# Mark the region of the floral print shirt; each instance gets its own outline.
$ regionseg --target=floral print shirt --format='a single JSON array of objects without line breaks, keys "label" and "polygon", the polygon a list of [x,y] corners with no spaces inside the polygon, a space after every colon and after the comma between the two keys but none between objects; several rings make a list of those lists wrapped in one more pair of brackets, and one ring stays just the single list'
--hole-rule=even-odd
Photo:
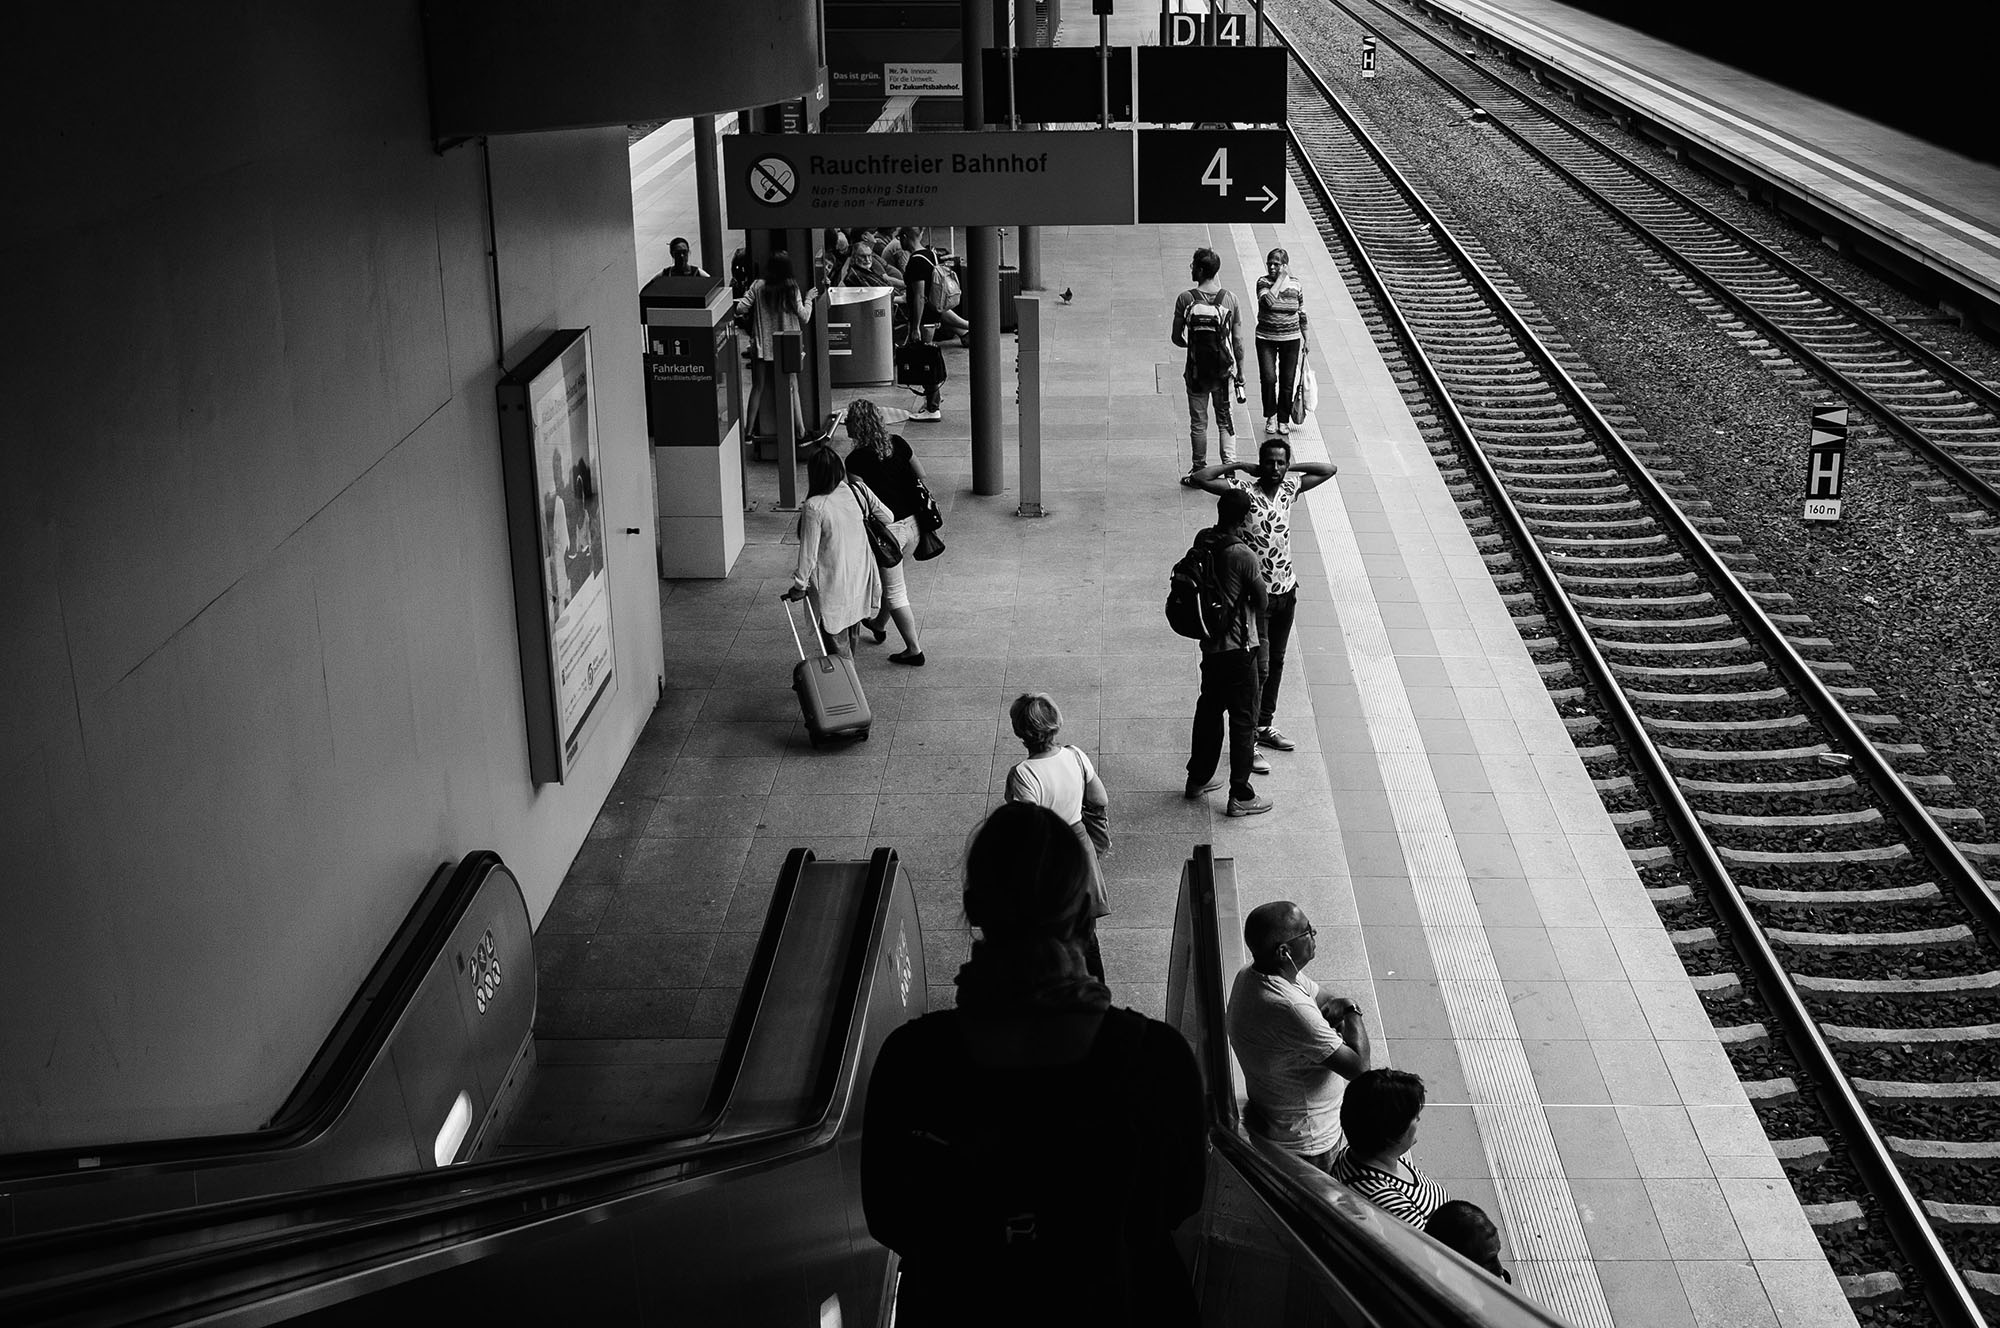
[{"label": "floral print shirt", "polygon": [[1288,472],[1275,496],[1266,494],[1257,477],[1238,474],[1230,476],[1230,484],[1250,494],[1253,506],[1245,537],[1246,543],[1257,556],[1267,593],[1276,594],[1294,592],[1297,586],[1290,542],[1290,508],[1301,492],[1303,478],[1298,472]]}]

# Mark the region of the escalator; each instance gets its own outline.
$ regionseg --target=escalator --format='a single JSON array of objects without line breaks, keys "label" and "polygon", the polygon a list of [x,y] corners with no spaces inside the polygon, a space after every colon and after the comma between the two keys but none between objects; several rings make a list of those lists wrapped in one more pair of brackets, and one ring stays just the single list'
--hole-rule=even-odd
[{"label": "escalator", "polygon": [[[596,1322],[646,1317],[726,1324],[888,1323],[893,1306],[894,1258],[868,1237],[858,1198],[860,1128],[868,1074],[883,1038],[924,1007],[925,976],[915,900],[891,849],[863,863],[820,863],[801,849],[788,860],[704,1118],[675,1134],[174,1209],[0,1241],[0,1323],[375,1323],[446,1311],[500,1321]],[[1559,1323],[1401,1223],[1385,1218],[1320,1174],[1257,1146],[1241,1131],[1221,1017],[1223,939],[1235,928],[1230,868],[1202,848],[1186,868],[1175,930],[1168,1016],[1194,1043],[1206,1082],[1211,1118],[1207,1201],[1178,1235],[1209,1323],[1554,1326]]]}]

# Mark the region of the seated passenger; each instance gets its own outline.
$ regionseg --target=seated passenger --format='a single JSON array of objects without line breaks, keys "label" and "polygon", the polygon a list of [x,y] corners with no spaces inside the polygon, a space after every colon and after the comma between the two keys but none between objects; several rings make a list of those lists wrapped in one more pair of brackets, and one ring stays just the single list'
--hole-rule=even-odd
[{"label": "seated passenger", "polygon": [[1316,956],[1316,932],[1300,908],[1291,901],[1277,901],[1254,908],[1246,920],[1244,934],[1253,962],[1236,975],[1227,1006],[1226,1023],[1229,1040],[1244,1073],[1248,1097],[1244,1123],[1251,1132],[1325,1171],[1340,1141],[1340,1112],[1344,1082],[1369,1068],[1370,1044],[1359,1007],[1345,998],[1328,994],[1300,971]]},{"label": "seated passenger", "polygon": [[866,239],[854,244],[847,277],[848,284],[856,286],[886,287],[901,289],[903,285],[901,277],[891,271]]},{"label": "seated passenger", "polygon": [[1091,907],[1085,846],[1058,815],[1030,803],[1006,803],[994,811],[971,839],[965,869],[964,912],[980,933],[956,979],[956,1006],[901,1025],[884,1041],[867,1089],[860,1171],[865,1216],[872,1236],[902,1256],[896,1320],[907,1328],[931,1325],[1193,1325],[1199,1321],[1191,1283],[1170,1239],[1172,1230],[1201,1206],[1206,1146],[1200,1079],[1192,1052],[1176,1029],[1111,1004],[1108,988],[1088,974],[1078,936]]},{"label": "seated passenger", "polygon": [[1354,1078],[1347,1088],[1339,1112],[1347,1144],[1334,1158],[1330,1174],[1388,1213],[1420,1229],[1448,1197],[1441,1187],[1418,1170],[1407,1154],[1415,1139],[1425,1096],[1423,1081],[1414,1073],[1385,1068],[1370,1070]]},{"label": "seated passenger", "polygon": [[1463,1200],[1452,1200],[1442,1204],[1426,1221],[1423,1228],[1427,1234],[1491,1274],[1511,1284],[1511,1273],[1499,1263],[1500,1239],[1496,1227],[1479,1206]]}]

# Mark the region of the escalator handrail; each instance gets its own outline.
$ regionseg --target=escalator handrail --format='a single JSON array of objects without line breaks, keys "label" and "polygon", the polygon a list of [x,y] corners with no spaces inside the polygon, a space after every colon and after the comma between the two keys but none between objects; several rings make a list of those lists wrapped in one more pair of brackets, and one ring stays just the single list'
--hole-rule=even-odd
[{"label": "escalator handrail", "polygon": [[315,1267],[347,1267],[406,1262],[433,1251],[567,1218],[588,1219],[590,1210],[699,1174],[774,1164],[826,1147],[840,1134],[842,1105],[851,1095],[868,987],[898,866],[894,849],[877,849],[871,859],[854,925],[844,949],[846,961],[813,1092],[792,1122],[718,1142],[657,1136],[333,1186],[305,1193],[309,1200],[349,1211],[150,1254],[143,1247],[193,1227],[208,1231],[301,1211],[301,1194],[267,1196],[0,1242],[0,1274],[14,1264],[92,1252],[93,1245],[137,1251],[120,1262],[115,1255],[92,1268],[21,1286],[0,1275],[0,1319],[69,1311],[114,1296],[124,1300],[207,1278],[248,1277],[279,1259],[315,1258]]},{"label": "escalator handrail", "polygon": [[129,1173],[257,1158],[303,1146],[322,1136],[345,1111],[436,960],[493,869],[501,865],[498,855],[481,849],[456,864],[440,864],[283,1103],[264,1125],[252,1130],[119,1143],[68,1146],[0,1155],[0,1183],[16,1184],[102,1175],[118,1169]]},{"label": "escalator handrail", "polygon": [[[1441,1286],[1436,1272],[1422,1268],[1366,1229],[1366,1219],[1352,1216],[1266,1155],[1243,1127],[1237,1105],[1226,1029],[1213,846],[1198,845],[1188,865],[1187,882],[1195,992],[1208,1036],[1194,1050],[1203,1071],[1211,1147],[1286,1226],[1301,1247],[1381,1322],[1418,1325],[1422,1328],[1487,1328],[1502,1322],[1509,1328],[1568,1328],[1567,1324],[1452,1253],[1447,1265],[1449,1276],[1464,1275],[1459,1291],[1503,1307],[1500,1319],[1483,1318]],[[1314,1176],[1314,1183],[1348,1198],[1366,1214],[1374,1211],[1330,1177]]]}]

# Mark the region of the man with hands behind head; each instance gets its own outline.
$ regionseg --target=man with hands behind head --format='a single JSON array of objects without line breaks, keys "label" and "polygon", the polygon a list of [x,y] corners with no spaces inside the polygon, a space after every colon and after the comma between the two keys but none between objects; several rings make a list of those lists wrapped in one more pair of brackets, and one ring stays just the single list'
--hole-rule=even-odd
[{"label": "man with hands behind head", "polygon": [[1260,688],[1256,735],[1258,745],[1281,751],[1294,751],[1295,743],[1273,724],[1288,642],[1296,615],[1298,588],[1289,528],[1293,503],[1300,495],[1333,477],[1337,469],[1331,462],[1294,461],[1288,438],[1269,438],[1260,445],[1257,462],[1231,461],[1197,470],[1189,477],[1196,486],[1219,495],[1237,489],[1249,493],[1253,506],[1243,539],[1257,556],[1266,591],[1266,612],[1260,623]]},{"label": "man with hands behind head", "polygon": [[1324,1171],[1342,1142],[1339,1112],[1346,1081],[1370,1068],[1370,1044],[1361,1009],[1346,998],[1328,994],[1300,971],[1316,956],[1316,931],[1300,908],[1290,901],[1276,901],[1256,907],[1246,919],[1244,933],[1253,961],[1236,975],[1226,1011],[1227,1035],[1245,1076],[1248,1098],[1244,1124],[1255,1134]]}]

